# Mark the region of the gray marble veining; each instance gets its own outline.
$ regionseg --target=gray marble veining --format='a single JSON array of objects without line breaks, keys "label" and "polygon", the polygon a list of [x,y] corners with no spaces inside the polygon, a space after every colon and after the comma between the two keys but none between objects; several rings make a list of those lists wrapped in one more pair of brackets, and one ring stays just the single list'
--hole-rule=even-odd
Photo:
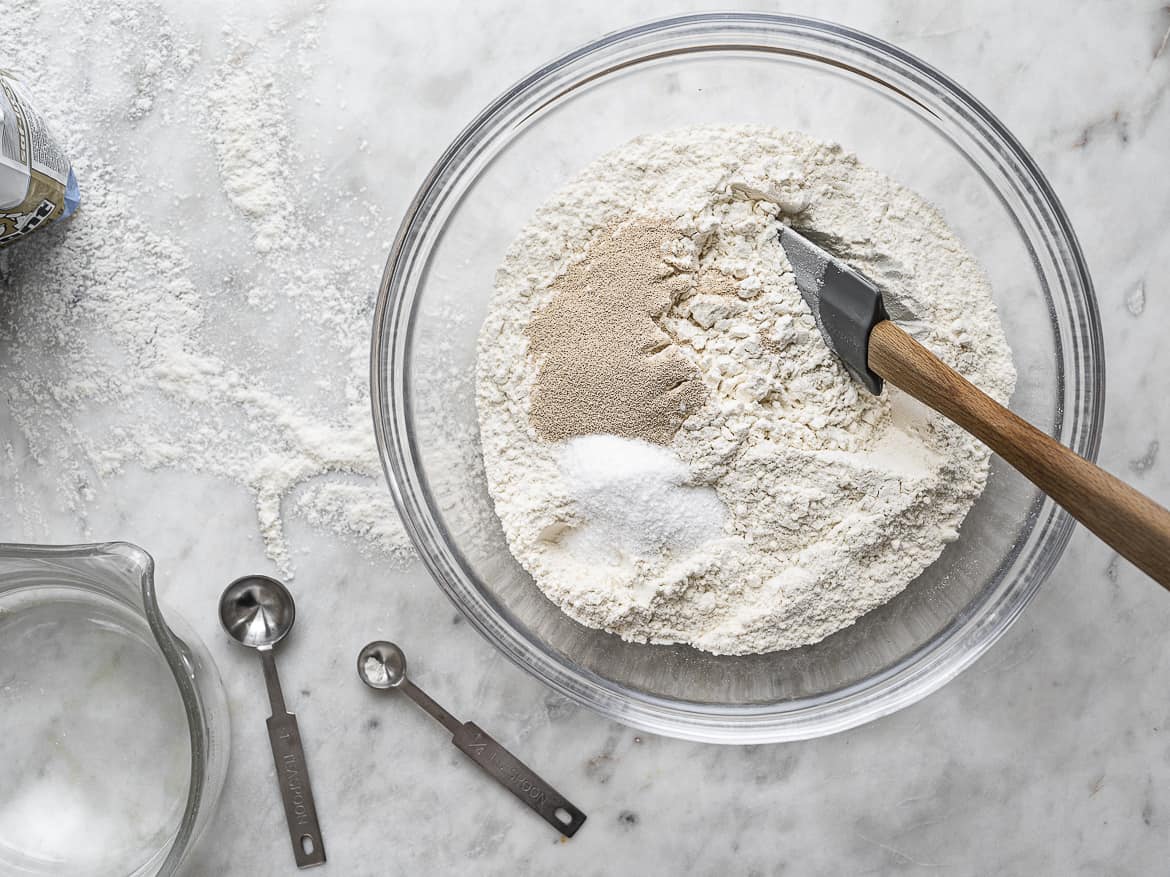
[{"label": "gray marble veining", "polygon": [[[332,873],[815,874],[920,873],[973,874],[1163,873],[1170,853],[1170,701],[1164,684],[1170,664],[1170,602],[1161,590],[1082,531],[1075,535],[1063,560],[1024,617],[985,658],[934,696],[891,717],[841,735],[801,744],[723,749],[658,738],[608,722],[551,693],[494,652],[461,618],[418,565],[400,573],[294,518],[298,626],[280,656],[289,705],[301,721]],[[783,9],[838,20],[895,42],[949,73],[992,109],[1025,144],[1048,176],[1077,228],[1095,280],[1106,341],[1108,384],[1101,462],[1165,504],[1170,498],[1165,436],[1170,432],[1170,294],[1170,178],[1165,169],[1170,130],[1170,13],[1162,3],[871,3],[854,0],[798,1]],[[0,493],[20,487],[28,514],[0,503],[0,536],[46,543],[118,537],[141,543],[156,556],[162,595],[200,631],[219,663],[233,711],[234,761],[218,813],[189,870],[192,875],[292,873],[256,692],[261,680],[253,659],[225,641],[215,619],[215,595],[238,574],[270,570],[255,534],[253,502],[243,489],[201,476],[130,469],[107,480],[81,520],[63,505],[49,474],[25,453],[0,377],[0,443],[13,449],[0,463]],[[352,1],[326,4],[320,51],[334,53],[336,65],[324,68],[372,116],[363,135],[385,163],[349,169],[381,209],[398,217],[433,159],[472,114],[517,78],[550,57],[617,27],[698,7],[689,2],[576,3],[378,4]],[[377,698],[354,679],[352,660],[363,643],[380,635],[401,642],[435,697],[477,720],[590,814],[585,828],[568,844],[492,786],[408,703]],[[199,3],[199,17],[241,20],[264,33],[263,22],[310,14],[314,5]],[[300,133],[328,156],[343,147],[318,135],[337,123],[342,110],[320,106],[317,131]],[[113,124],[103,135],[130,144],[129,131]],[[166,0],[169,13],[193,16],[178,0]],[[196,522],[185,511],[193,507],[215,510]],[[154,161],[165,164],[166,138],[160,136]],[[354,232],[355,247],[374,245]]]}]

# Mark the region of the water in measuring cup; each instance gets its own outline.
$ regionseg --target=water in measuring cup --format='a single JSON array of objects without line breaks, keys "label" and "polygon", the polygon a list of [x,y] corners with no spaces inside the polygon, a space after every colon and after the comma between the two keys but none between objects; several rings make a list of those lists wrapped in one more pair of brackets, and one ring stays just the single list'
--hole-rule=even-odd
[{"label": "water in measuring cup", "polygon": [[176,683],[144,620],[108,597],[61,589],[17,592],[0,603],[0,712],[5,733],[0,736],[0,873],[75,875],[134,875],[153,872],[176,834],[187,795],[190,767],[190,736]]}]

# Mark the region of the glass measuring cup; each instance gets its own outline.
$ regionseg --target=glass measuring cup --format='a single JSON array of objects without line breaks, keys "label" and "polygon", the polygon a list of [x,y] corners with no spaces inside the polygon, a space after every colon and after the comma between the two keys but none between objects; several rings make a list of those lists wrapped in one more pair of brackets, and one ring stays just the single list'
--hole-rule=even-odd
[{"label": "glass measuring cup", "polygon": [[229,720],[225,695],[214,663],[195,633],[179,618],[163,619],[155,594],[153,558],[129,543],[58,546],[0,544],[0,790],[0,873],[92,875],[173,875],[207,823],[222,788],[228,762]]}]

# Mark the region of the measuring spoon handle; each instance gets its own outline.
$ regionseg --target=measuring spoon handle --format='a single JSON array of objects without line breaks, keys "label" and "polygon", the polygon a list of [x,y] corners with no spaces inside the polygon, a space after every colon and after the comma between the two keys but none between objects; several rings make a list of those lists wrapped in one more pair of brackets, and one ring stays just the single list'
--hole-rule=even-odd
[{"label": "measuring spoon handle", "polygon": [[288,712],[271,716],[267,720],[268,732],[294,855],[298,868],[321,864],[327,861],[314,803],[298,725],[295,715]]},{"label": "measuring spoon handle", "polygon": [[452,742],[489,774],[566,837],[572,837],[586,820],[585,815],[541,778],[474,723],[466,721],[454,734]]}]

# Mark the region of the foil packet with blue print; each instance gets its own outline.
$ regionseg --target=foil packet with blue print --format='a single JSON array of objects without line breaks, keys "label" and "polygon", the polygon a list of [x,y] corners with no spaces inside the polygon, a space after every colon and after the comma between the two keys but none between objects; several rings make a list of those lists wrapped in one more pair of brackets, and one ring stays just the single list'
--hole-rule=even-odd
[{"label": "foil packet with blue print", "polygon": [[12,74],[0,69],[0,249],[53,222],[69,216],[77,209],[80,199],[79,188],[69,160],[50,131],[43,117],[33,106],[26,88]]}]

